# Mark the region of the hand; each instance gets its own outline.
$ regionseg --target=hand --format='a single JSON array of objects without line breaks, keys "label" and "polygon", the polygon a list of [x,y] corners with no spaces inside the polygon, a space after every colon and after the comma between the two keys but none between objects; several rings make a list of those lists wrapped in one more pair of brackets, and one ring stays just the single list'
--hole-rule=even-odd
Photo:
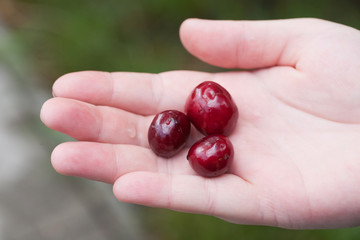
[{"label": "hand", "polygon": [[[180,37],[186,49],[201,60],[220,67],[247,69],[249,71],[234,71],[214,74],[201,72],[177,71],[154,74],[122,72],[116,73],[92,72],[82,72],[67,74],[56,81],[53,87],[54,98],[45,103],[41,112],[41,119],[50,128],[64,133],[80,141],[60,144],[52,153],[52,162],[55,169],[61,173],[110,183],[114,183],[113,193],[121,201],[188,212],[213,215],[232,222],[276,226],[287,228],[332,228],[360,225],[360,31],[342,25],[315,19],[303,19],[264,21],[215,21],[191,19],[184,22],[180,30]],[[236,128],[230,137],[235,149],[235,158],[229,173],[217,178],[204,178],[195,174],[186,160],[187,148],[173,158],[167,160],[155,156],[148,147],[147,133],[151,120],[156,113],[168,109],[184,110],[185,100],[192,89],[201,82],[208,80],[218,82],[231,93],[239,109],[239,120]],[[190,141],[198,137],[194,131]]]}]

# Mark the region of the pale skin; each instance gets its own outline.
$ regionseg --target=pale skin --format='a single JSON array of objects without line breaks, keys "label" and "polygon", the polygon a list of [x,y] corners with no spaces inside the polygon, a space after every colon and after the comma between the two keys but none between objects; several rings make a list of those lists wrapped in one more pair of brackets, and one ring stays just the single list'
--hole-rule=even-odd
[{"label": "pale skin", "polygon": [[[55,148],[51,157],[54,168],[61,174],[76,176],[113,184],[113,193],[120,201],[187,212],[211,215],[236,223],[274,226],[297,229],[308,228],[340,228],[360,225],[360,31],[346,26],[316,19],[301,19],[266,21],[217,21],[190,19],[184,22],[180,29],[180,38],[186,49],[196,57],[210,64],[226,68],[247,70],[222,73],[209,73],[189,71],[174,71],[155,74],[123,72],[111,73],[90,71],[73,73],[60,77],[53,86],[54,97],[45,103],[41,111],[41,119],[48,127],[73,137],[79,141],[64,143]],[[192,170],[185,157],[191,143],[200,137],[199,133],[193,131],[187,147],[172,159],[160,159],[149,149],[147,138],[148,128],[155,114],[164,110],[173,109],[184,111],[185,100],[192,89],[202,81],[216,81],[228,89],[239,109],[239,117],[237,125],[230,137],[235,149],[235,156],[229,173],[215,178],[205,178],[198,175]]]}]

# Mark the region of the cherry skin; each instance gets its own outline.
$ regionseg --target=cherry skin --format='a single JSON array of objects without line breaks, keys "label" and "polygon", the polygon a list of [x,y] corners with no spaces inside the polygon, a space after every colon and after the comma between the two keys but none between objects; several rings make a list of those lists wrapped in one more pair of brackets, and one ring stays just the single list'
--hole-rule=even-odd
[{"label": "cherry skin", "polygon": [[192,92],[186,101],[185,110],[186,114],[197,129],[205,135],[220,134],[227,136],[229,135],[235,126],[238,118],[238,110],[231,96],[227,90],[215,82],[207,81],[197,86]]},{"label": "cherry skin", "polygon": [[200,175],[206,177],[215,177],[223,174],[227,172],[232,162],[234,157],[234,153],[233,146],[229,139],[222,135],[210,135],[212,136],[207,136],[202,139],[194,144],[190,149],[188,153],[187,158],[192,168]]},{"label": "cherry skin", "polygon": [[191,125],[190,121],[187,116],[183,113],[179,111],[173,110],[168,110],[160,113],[155,116],[149,128],[148,134],[148,138],[149,144],[153,152],[157,155],[165,158],[169,158],[173,156],[180,151],[183,147],[190,133]]}]

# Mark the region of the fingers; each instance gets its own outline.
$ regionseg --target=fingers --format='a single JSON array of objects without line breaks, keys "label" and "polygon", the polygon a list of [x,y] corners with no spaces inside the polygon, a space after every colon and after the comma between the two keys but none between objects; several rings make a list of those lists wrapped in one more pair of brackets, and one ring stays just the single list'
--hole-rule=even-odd
[{"label": "fingers", "polygon": [[[217,82],[228,90],[236,102],[239,108],[248,108],[242,109],[241,113],[253,112],[248,102],[249,97],[254,98],[254,91],[258,92],[260,88],[256,77],[254,73],[242,71],[238,72],[214,73],[210,74],[208,73],[184,71],[176,71],[163,73],[159,75],[154,74],[136,73],[112,73],[110,78],[110,73],[91,71],[70,73],[59,78],[55,83],[53,88],[55,97],[68,98],[78,100],[98,106],[108,106],[124,110],[139,115],[154,115],[164,110],[174,109],[175,110],[184,111],[184,106],[187,98],[196,85],[204,81],[212,81]],[[159,86],[153,87],[158,84]]]},{"label": "fingers", "polygon": [[132,145],[124,145],[120,144],[116,145],[111,144],[88,142],[67,142],[56,147],[53,152],[51,158],[54,169],[61,174],[75,176],[109,183],[113,183],[118,178],[127,173],[139,171],[160,172],[176,174],[194,174],[185,158],[186,151],[181,152],[175,157],[171,159],[162,159],[153,154],[150,149]]},{"label": "fingers", "polygon": [[[48,127],[66,134],[78,140],[102,142],[121,144],[132,144],[145,147],[148,147],[147,132],[153,116],[143,116],[113,107],[92,105],[100,102],[96,98],[103,94],[100,89],[98,93],[93,89],[94,99],[88,99],[88,103],[68,98],[57,97],[46,102],[41,111],[41,119]],[[226,72],[228,73],[206,74],[199,73],[198,77],[194,77],[195,81],[200,81],[200,74],[205,79],[210,79],[221,84],[230,92],[239,109],[241,121],[239,121],[239,125],[247,121],[253,123],[262,116],[266,116],[272,107],[265,107],[269,102],[268,95],[256,77],[256,74],[247,72]],[[82,79],[81,75],[94,74],[96,79],[96,75],[107,74],[100,72],[83,72],[69,75],[73,82],[70,81],[62,87],[64,92],[73,93],[72,97],[79,99],[84,99],[88,93],[81,95],[83,93],[75,92],[79,89],[84,89],[86,85],[90,85],[86,79]],[[132,101],[128,97],[121,95],[117,100],[107,105],[126,105],[130,108]],[[186,95],[180,100],[184,105],[188,94],[192,91],[183,90],[179,89],[179,95]],[[198,138],[196,131],[192,131],[189,140]],[[71,83],[80,81],[85,86],[81,87]],[[174,109],[174,104],[168,104],[167,109]],[[97,82],[99,88],[107,83]],[[133,84],[135,88],[142,84]],[[143,94],[139,94],[140,99]]]},{"label": "fingers", "polygon": [[199,83],[203,81],[209,80],[211,75],[207,73],[184,71],[177,71],[158,74],[138,73],[123,72],[113,73],[90,71],[86,71],[67,74],[59,78],[55,83],[53,87],[53,94],[58,97],[62,97],[75,99],[97,105],[104,105],[118,108],[138,114],[145,115],[155,114],[163,110],[172,109],[182,111],[184,110],[184,102],[191,90]]},{"label": "fingers", "polygon": [[188,212],[213,215],[234,222],[248,224],[270,224],[271,219],[264,218],[259,207],[256,190],[254,186],[234,175],[227,174],[216,178],[204,178],[195,174],[186,160],[184,151],[172,159],[165,159],[157,158],[149,149],[131,145],[117,145],[88,142],[68,142],[60,145],[54,149],[51,159],[54,169],[61,174],[85,178],[114,184],[114,194],[121,201]]},{"label": "fingers", "polygon": [[115,182],[113,190],[116,197],[121,201],[144,205],[154,207],[166,208],[180,211],[204,214],[212,215],[239,223],[252,224],[258,224],[262,221],[266,221],[262,217],[258,207],[258,201],[254,187],[250,184],[233,175],[225,175],[215,178],[205,178],[195,175],[180,175],[162,174],[147,172],[135,172],[124,175]]},{"label": "fingers", "polygon": [[326,21],[311,19],[273,20],[267,21],[217,21],[211,20],[189,19],[184,22],[180,29],[180,37],[185,48],[196,57],[208,63],[218,66],[228,68],[260,68],[278,65],[289,66],[295,66],[300,56],[301,49],[306,46],[306,42],[310,40],[317,34],[319,29],[324,29]]},{"label": "fingers", "polygon": [[79,140],[114,143],[121,143],[132,144],[142,146],[148,146],[147,135],[148,128],[152,120],[151,117],[145,117],[114,108],[101,106],[97,106],[71,99],[61,98],[54,98],[47,101],[43,106],[41,112],[41,118],[45,125],[50,128],[68,135],[78,140]]}]

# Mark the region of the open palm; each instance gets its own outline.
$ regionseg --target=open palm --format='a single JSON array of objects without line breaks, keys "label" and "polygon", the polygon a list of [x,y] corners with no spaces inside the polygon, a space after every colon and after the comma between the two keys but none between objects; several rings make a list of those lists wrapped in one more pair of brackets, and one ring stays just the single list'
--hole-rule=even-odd
[{"label": "open palm", "polygon": [[[45,103],[41,112],[42,121],[50,128],[67,134],[80,141],[60,144],[52,153],[53,167],[60,173],[113,183],[115,196],[122,201],[189,212],[213,215],[235,223],[268,225],[289,228],[326,228],[352,226],[360,224],[360,86],[360,31],[341,25],[314,19],[304,19],[265,21],[213,21],[192,19],[184,22],[180,30],[181,40],[190,53],[208,63],[226,68],[255,69],[246,71],[234,71],[214,74],[188,71],[176,71],[154,74],[121,72],[109,73],[88,71],[68,74],[57,80],[53,87],[54,97]],[[187,148],[171,159],[162,159],[152,153],[147,143],[147,131],[154,115],[162,110],[173,109],[183,111],[186,98],[194,87],[201,82],[208,80],[218,82],[230,92],[239,109],[239,122],[230,137],[235,149],[235,157],[229,173],[215,178],[203,178],[193,171],[186,160]],[[188,146],[201,135],[193,130]]]}]

